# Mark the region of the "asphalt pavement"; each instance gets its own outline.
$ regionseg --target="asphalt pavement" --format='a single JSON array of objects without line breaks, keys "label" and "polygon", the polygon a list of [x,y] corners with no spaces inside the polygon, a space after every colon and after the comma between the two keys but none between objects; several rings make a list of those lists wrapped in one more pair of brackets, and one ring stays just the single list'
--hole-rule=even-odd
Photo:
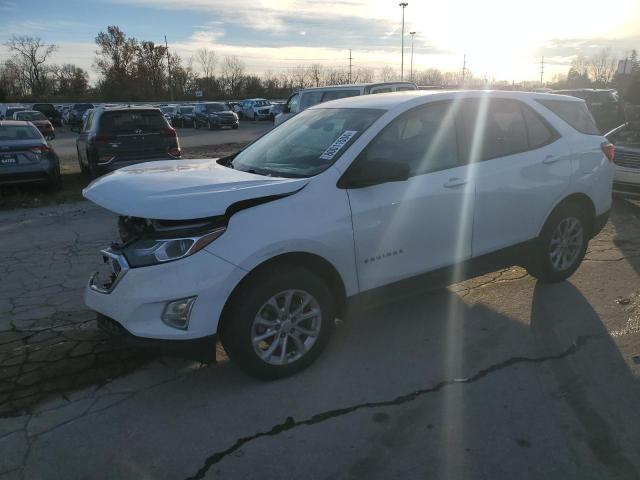
[{"label": "asphalt pavement", "polygon": [[378,479],[640,479],[640,207],[633,202],[617,201],[609,225],[591,242],[585,263],[567,283],[541,285],[519,268],[506,269],[427,294],[412,296],[341,321],[329,346],[315,364],[298,375],[269,383],[248,378],[219,351],[219,362],[213,365],[129,348],[97,330],[94,315],[82,306],[82,288],[99,259],[97,251],[115,236],[115,216],[88,203],[0,213],[0,407],[0,478],[49,479],[214,479]]}]

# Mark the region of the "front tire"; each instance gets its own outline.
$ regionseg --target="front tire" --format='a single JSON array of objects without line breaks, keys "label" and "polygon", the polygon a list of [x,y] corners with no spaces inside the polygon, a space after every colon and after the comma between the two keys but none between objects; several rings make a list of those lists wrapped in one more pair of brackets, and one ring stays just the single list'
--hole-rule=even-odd
[{"label": "front tire", "polygon": [[554,211],[546,222],[541,234],[534,247],[534,253],[531,263],[527,268],[529,274],[546,283],[560,282],[571,276],[579,267],[586,253],[589,239],[590,224],[583,210],[576,204],[567,204]]},{"label": "front tire", "polygon": [[220,334],[222,343],[230,358],[244,371],[254,377],[265,380],[275,379],[295,374],[310,365],[320,354],[328,342],[335,320],[336,311],[334,298],[323,280],[307,269],[290,265],[279,265],[262,271],[248,278],[235,293],[225,312]]}]

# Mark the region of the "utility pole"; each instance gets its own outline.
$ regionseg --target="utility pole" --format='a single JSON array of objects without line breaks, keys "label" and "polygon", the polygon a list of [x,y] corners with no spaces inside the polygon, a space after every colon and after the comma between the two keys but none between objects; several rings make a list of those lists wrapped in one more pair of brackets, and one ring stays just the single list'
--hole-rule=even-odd
[{"label": "utility pole", "polygon": [[540,80],[541,86],[543,85],[544,67],[544,56],[542,56],[541,59],[540,76]]},{"label": "utility pole", "polygon": [[464,54],[463,57],[462,77],[462,85],[464,86],[465,81],[466,69],[466,54]]},{"label": "utility pole", "polygon": [[166,35],[164,36],[165,42],[165,47],[167,59],[167,63],[168,83],[168,87],[170,95],[170,100],[173,101],[173,92],[171,78],[170,64],[170,60]]},{"label": "utility pole", "polygon": [[413,64],[414,44],[414,37],[416,33],[417,32],[414,31],[410,32],[411,40],[411,62],[410,77],[412,83],[414,81],[413,76]]},{"label": "utility pole", "polygon": [[349,53],[349,83],[353,82],[352,81],[352,51],[350,48]]},{"label": "utility pole", "polygon": [[401,82],[403,79],[404,57],[404,17],[405,9],[408,5],[408,3],[406,2],[401,2],[403,3],[399,3],[399,5],[402,9],[402,31],[401,36],[402,34],[401,43]]}]

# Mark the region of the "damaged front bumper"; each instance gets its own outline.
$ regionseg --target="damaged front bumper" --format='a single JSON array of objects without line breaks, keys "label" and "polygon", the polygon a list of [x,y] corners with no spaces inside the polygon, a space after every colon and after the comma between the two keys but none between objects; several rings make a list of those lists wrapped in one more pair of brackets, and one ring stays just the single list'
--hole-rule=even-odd
[{"label": "damaged front bumper", "polygon": [[[136,337],[163,340],[189,340],[207,337],[216,334],[221,313],[229,295],[247,272],[205,250],[179,260],[157,265],[134,268],[130,267],[123,255],[112,249],[102,250],[105,269],[92,275],[85,291],[85,303],[91,309],[119,324],[125,331]],[[178,328],[162,321],[167,305],[181,299],[197,297],[189,312],[187,328]]]}]

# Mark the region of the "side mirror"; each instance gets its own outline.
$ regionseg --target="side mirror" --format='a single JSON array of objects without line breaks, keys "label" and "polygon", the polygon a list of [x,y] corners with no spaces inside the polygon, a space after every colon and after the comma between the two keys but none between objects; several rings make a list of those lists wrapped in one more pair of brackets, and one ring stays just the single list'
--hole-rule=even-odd
[{"label": "side mirror", "polygon": [[370,160],[362,161],[356,160],[340,179],[336,185],[340,188],[350,188],[348,189],[361,188],[391,182],[404,181],[408,179],[410,174],[410,169],[407,164],[395,161],[379,159],[381,160]]}]

